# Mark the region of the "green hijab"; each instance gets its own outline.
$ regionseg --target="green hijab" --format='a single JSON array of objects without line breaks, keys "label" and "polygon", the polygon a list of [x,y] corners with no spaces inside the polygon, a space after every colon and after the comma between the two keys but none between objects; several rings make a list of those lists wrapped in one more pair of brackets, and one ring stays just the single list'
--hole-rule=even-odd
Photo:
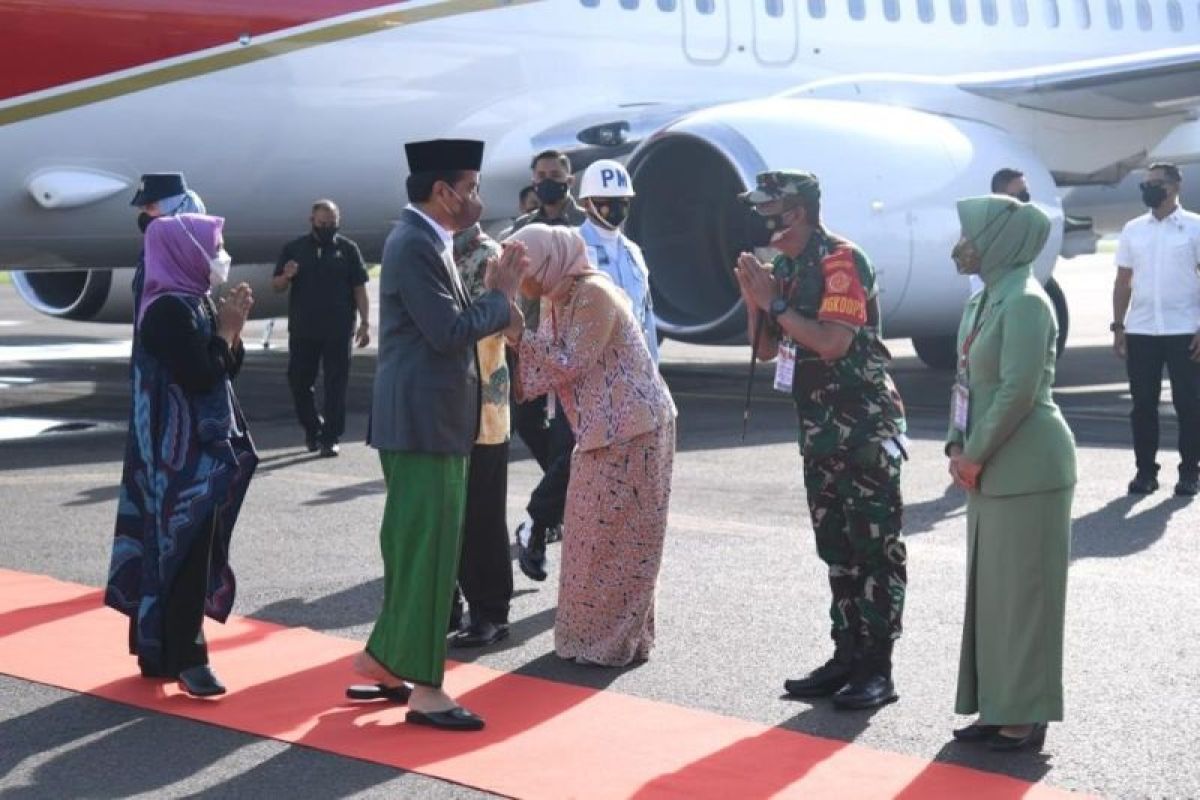
[{"label": "green hijab", "polygon": [[963,236],[972,242],[981,256],[980,276],[987,286],[991,286],[1013,271],[1029,266],[1045,245],[1051,230],[1051,222],[1048,216],[1035,206],[1004,195],[989,195],[959,200],[957,206]]}]

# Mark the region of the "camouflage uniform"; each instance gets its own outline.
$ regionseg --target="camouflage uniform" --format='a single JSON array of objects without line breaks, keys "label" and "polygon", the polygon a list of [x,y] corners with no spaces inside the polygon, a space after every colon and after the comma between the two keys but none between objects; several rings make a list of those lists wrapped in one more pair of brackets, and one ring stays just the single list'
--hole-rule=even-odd
[{"label": "camouflage uniform", "polygon": [[[903,405],[886,370],[891,355],[881,342],[874,269],[858,247],[818,227],[797,259],[780,254],[773,262],[773,273],[790,307],[808,319],[842,322],[858,329],[846,356],[829,363],[798,345],[792,392],[797,409],[805,485],[819,556],[828,566],[832,598],[830,612],[834,639],[842,632],[853,634],[865,648],[900,637],[906,582],[906,548],[900,537],[902,521],[900,478],[902,452],[896,441],[905,431]],[[757,190],[746,196],[753,204],[805,191],[807,179],[815,192],[815,180],[803,173],[773,173],[759,175]]]}]

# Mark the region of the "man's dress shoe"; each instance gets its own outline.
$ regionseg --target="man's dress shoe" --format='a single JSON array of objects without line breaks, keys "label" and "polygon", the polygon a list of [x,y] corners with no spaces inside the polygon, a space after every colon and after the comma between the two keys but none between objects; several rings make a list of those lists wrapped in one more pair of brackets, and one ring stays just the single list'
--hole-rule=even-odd
[{"label": "man's dress shoe", "polygon": [[422,725],[449,731],[477,731],[482,729],[485,724],[483,719],[462,707],[456,707],[446,711],[432,712],[424,712],[409,710],[406,715],[406,722],[417,725]]},{"label": "man's dress shoe", "polygon": [[329,458],[338,457],[341,449],[337,443],[322,444],[319,454],[321,458]]},{"label": "man's dress shoe", "polygon": [[1200,493],[1200,476],[1190,475],[1181,476],[1174,488],[1174,495],[1182,497],[1192,497]]},{"label": "man's dress shoe", "polygon": [[1128,493],[1135,495],[1147,495],[1157,491],[1159,487],[1159,483],[1157,479],[1154,475],[1146,473],[1138,473],[1128,486]]},{"label": "man's dress shoe", "polygon": [[208,665],[204,664],[186,669],[179,673],[178,679],[188,694],[198,697],[207,697],[221,695],[226,693],[226,687],[221,683]]},{"label": "man's dress shoe", "polygon": [[1001,726],[975,723],[973,723],[965,727],[954,729],[952,733],[954,739],[961,742],[981,742],[986,741],[999,732]]},{"label": "man's dress shoe", "polygon": [[378,684],[357,684],[347,687],[346,692],[347,699],[363,701],[386,700],[402,704],[407,703],[412,691],[412,687],[406,684],[392,685]]},{"label": "man's dress shoe", "polygon": [[449,643],[450,648],[471,648],[492,645],[508,637],[509,630],[507,625],[498,625],[486,620],[480,620],[471,624],[451,637]]},{"label": "man's dress shoe", "polygon": [[1007,752],[1031,749],[1040,749],[1044,742],[1048,725],[1044,723],[1035,723],[1027,735],[1019,738],[1006,736],[998,732],[993,735],[989,741],[989,748],[994,751],[1003,751]]}]

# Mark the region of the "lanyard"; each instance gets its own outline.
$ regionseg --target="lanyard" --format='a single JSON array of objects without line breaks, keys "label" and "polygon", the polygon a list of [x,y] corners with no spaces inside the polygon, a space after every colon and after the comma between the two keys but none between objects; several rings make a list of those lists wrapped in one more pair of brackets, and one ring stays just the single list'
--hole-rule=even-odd
[{"label": "lanyard", "polygon": [[976,312],[971,331],[964,340],[960,356],[959,369],[960,375],[964,378],[968,376],[969,351],[981,328],[986,316],[984,312],[988,302],[987,290],[985,289],[980,297],[980,304]]}]

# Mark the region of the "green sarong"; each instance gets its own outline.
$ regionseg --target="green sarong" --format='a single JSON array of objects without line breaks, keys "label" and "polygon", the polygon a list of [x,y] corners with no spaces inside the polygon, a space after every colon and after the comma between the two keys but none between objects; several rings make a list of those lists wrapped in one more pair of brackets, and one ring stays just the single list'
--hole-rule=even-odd
[{"label": "green sarong", "polygon": [[380,537],[384,568],[384,604],[367,644],[367,652],[399,679],[440,688],[444,673],[447,631],[459,560],[466,499],[467,456],[379,451],[387,492]]}]

